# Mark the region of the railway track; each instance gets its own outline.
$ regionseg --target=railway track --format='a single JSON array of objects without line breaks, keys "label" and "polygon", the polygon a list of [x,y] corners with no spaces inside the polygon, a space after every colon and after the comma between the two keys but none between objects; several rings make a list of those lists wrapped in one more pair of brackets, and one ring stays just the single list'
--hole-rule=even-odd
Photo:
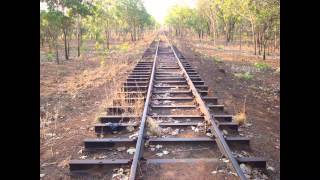
[{"label": "railway track", "polygon": [[[170,44],[165,35],[160,35],[161,39],[153,41],[124,83],[121,91],[113,101],[113,106],[106,108],[106,114],[99,117],[98,122],[95,126],[96,138],[84,139],[84,155],[78,159],[69,161],[69,165],[72,177],[76,178],[101,179],[138,179],[247,179],[246,166],[262,169],[266,168],[266,159],[250,156],[250,139],[239,135],[238,124],[232,121],[232,116],[224,113],[224,106],[218,103],[218,99],[208,95],[208,87],[179,51]],[[240,154],[244,151],[246,155]]]}]

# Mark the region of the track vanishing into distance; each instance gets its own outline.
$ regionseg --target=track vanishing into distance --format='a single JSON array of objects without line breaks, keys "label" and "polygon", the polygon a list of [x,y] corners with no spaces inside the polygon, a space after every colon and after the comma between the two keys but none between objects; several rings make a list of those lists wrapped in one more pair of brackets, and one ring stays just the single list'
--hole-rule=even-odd
[{"label": "track vanishing into distance", "polygon": [[123,179],[128,176],[130,180],[139,179],[246,179],[244,169],[239,167],[242,163],[252,167],[263,169],[267,166],[264,158],[245,156],[236,156],[243,150],[250,151],[249,143],[251,139],[239,135],[238,124],[232,121],[232,115],[225,114],[223,105],[219,104],[217,98],[208,96],[208,87],[179,51],[171,45],[164,34],[159,34],[144,53],[142,58],[128,76],[118,97],[113,100],[113,106],[108,107],[105,114],[98,118],[99,123],[94,126],[98,138],[84,139],[84,156],[69,162],[72,178]]}]

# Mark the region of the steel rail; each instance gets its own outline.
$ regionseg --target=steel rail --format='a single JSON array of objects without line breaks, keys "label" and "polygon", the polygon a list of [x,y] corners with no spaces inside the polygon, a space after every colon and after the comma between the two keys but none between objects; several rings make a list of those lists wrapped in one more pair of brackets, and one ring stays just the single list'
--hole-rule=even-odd
[{"label": "steel rail", "polygon": [[205,120],[209,122],[212,126],[214,131],[213,134],[215,135],[216,141],[221,152],[230,160],[232,164],[232,168],[236,171],[241,180],[245,180],[247,179],[241,169],[238,162],[237,161],[233,156],[230,149],[221,133],[221,132],[218,127],[214,120],[214,117],[211,116],[207,106],[205,104],[198,92],[189,76],[180,60],[177,55],[173,47],[167,38],[165,34],[164,35],[174,54],[175,58],[176,58],[179,65],[182,70],[184,75],[191,90],[193,95],[195,96],[196,101],[199,105],[199,107],[201,111],[204,115]]},{"label": "steel rail", "polygon": [[152,93],[155,70],[155,67],[158,54],[158,50],[160,41],[160,38],[156,47],[155,57],[154,58],[151,76],[150,79],[146,98],[144,106],[144,108],[140,123],[138,138],[136,145],[136,149],[131,166],[129,179],[131,180],[135,180],[136,172],[139,161],[142,155],[142,151],[144,143],[145,123],[147,115],[148,107],[150,103],[151,91]]}]

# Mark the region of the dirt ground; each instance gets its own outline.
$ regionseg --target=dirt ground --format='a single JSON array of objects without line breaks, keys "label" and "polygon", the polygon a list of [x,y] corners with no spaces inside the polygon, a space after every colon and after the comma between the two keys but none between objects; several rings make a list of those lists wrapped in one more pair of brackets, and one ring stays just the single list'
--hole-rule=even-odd
[{"label": "dirt ground", "polygon": [[[251,146],[255,156],[267,157],[267,167],[269,167],[268,173],[270,179],[280,179],[280,66],[280,61],[278,56],[267,56],[267,60],[263,62],[268,64],[269,68],[262,70],[257,69],[254,63],[264,61],[259,57],[255,57],[248,51],[244,51],[241,56],[229,52],[231,51],[217,49],[206,43],[202,43],[197,40],[170,38],[173,44],[177,46],[178,48],[186,58],[191,58],[190,62],[194,68],[198,71],[200,75],[208,86],[212,95],[218,97],[220,104],[224,104],[227,111],[231,114],[235,114],[243,109],[246,98],[245,109],[249,126],[244,126],[240,128],[243,134],[251,138]],[[253,78],[249,79],[242,79],[235,76],[235,73],[244,73],[249,71]],[[219,61],[213,60],[213,57],[218,57]]]},{"label": "dirt ground", "polygon": [[47,61],[45,57],[47,50],[46,48],[40,49],[40,137],[40,174],[44,177],[41,179],[69,179],[68,159],[79,158],[81,150],[83,146],[83,139],[95,136],[92,125],[96,122],[96,117],[110,101],[122,84],[118,82],[125,80],[126,73],[131,71],[135,64],[141,57],[143,52],[147,48],[154,38],[154,34],[148,34],[145,38],[134,43],[127,42],[125,43],[113,42],[111,45],[111,51],[106,56],[102,56],[94,50],[94,42],[87,42],[86,46],[86,50],[80,58],[71,57],[71,60],[63,61],[59,66],[53,61]]}]

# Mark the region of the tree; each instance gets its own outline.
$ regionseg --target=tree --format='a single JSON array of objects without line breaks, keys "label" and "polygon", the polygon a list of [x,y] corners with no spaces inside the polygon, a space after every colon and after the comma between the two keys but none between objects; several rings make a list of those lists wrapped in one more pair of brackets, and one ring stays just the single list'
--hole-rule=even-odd
[{"label": "tree", "polygon": [[263,59],[266,59],[266,50],[271,44],[276,49],[277,43],[277,38],[279,38],[279,18],[279,10],[280,4],[279,0],[197,0],[197,5],[196,9],[192,9],[180,6],[175,6],[170,9],[166,18],[166,23],[170,28],[175,30],[177,36],[181,36],[183,31],[191,30],[198,35],[199,39],[203,34],[208,35],[212,40],[214,45],[221,34],[224,35],[226,45],[234,40],[235,34],[240,34],[240,52],[242,49],[242,35],[245,33],[252,37],[252,43],[254,46],[254,54],[257,55],[257,48],[259,56],[263,51]]},{"label": "tree", "polygon": [[46,35],[48,39],[47,38],[49,45],[49,50],[51,53],[51,47],[55,48],[56,54],[56,61],[58,65],[59,63],[59,55],[58,38],[61,33],[61,32],[62,23],[64,15],[59,11],[51,10],[47,12],[42,12],[42,20],[43,26],[42,24],[43,31]]}]

